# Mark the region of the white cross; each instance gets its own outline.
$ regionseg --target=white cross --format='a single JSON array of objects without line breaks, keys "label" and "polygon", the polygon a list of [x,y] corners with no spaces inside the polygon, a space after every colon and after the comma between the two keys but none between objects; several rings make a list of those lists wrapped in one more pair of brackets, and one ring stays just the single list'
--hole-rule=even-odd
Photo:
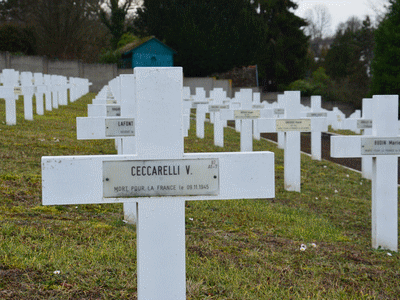
[{"label": "white cross", "polygon": [[33,114],[32,99],[34,91],[33,83],[32,81],[33,77],[31,72],[22,72],[21,75],[21,84],[22,92],[24,100],[24,114],[25,120],[33,120]]},{"label": "white cross", "polygon": [[203,88],[196,88],[196,93],[193,97],[192,95],[193,101],[194,106],[195,104],[196,112],[196,136],[199,138],[204,138],[204,129],[205,115],[208,110],[208,106],[209,102],[206,98],[205,91]]},{"label": "white cross", "polygon": [[[261,101],[261,97],[260,93],[256,92],[257,93],[253,93],[253,104],[252,108],[255,109],[264,109],[266,108],[264,104],[261,104],[260,99]],[[258,128],[258,122],[257,120],[253,120],[253,136],[256,140],[260,140],[261,137]]]},{"label": "white cross", "polygon": [[44,74],[43,77],[44,84],[46,87],[44,94],[45,92],[45,106],[47,111],[51,111],[53,107],[52,100],[52,91],[53,87],[52,86],[52,82],[51,78],[52,76],[48,74]]},{"label": "white cross", "polygon": [[44,84],[43,78],[43,74],[41,73],[34,73],[33,76],[34,86],[34,90],[36,101],[36,112],[39,116],[44,114],[43,95],[46,91],[46,87]]},{"label": "white cross", "polygon": [[16,125],[16,101],[21,93],[21,89],[17,86],[18,82],[19,73],[11,69],[4,69],[2,72],[3,82],[3,86],[0,87],[0,98],[5,98],[6,110],[6,125]]},{"label": "white cross", "polygon": [[51,84],[52,98],[53,108],[58,109],[60,99],[60,95],[58,81],[58,75],[51,75]]},{"label": "white cross", "polygon": [[[115,139],[117,144],[118,154],[136,154],[136,141],[134,136],[135,130],[134,126],[135,112],[135,97],[134,88],[135,82],[134,75],[122,75],[117,79],[113,79],[113,89],[119,96],[118,100],[113,97],[111,98],[118,104],[96,104],[88,105],[88,117],[77,118],[77,139]],[[136,203],[123,203],[124,211],[124,220],[133,225],[136,221]],[[110,100],[105,100],[106,103]]]},{"label": "white cross", "polygon": [[54,205],[94,203],[137,202],[137,253],[138,299],[156,299],[169,300],[186,299],[185,256],[185,200],[199,200],[269,198],[274,197],[274,154],[269,152],[239,153],[184,153],[182,127],[182,80],[183,76],[181,68],[135,68],[136,86],[137,115],[135,121],[137,144],[137,155],[119,155],[42,157],[42,197],[44,205]]},{"label": "white cross", "polygon": [[359,157],[367,155],[372,157],[372,248],[382,247],[396,252],[398,248],[398,206],[397,202],[398,192],[398,157],[400,154],[400,138],[398,138],[398,130],[397,126],[398,116],[398,95],[382,95],[373,97],[372,128],[372,135],[368,136],[331,136],[331,157]]},{"label": "white cross", "polygon": [[241,152],[251,152],[253,148],[253,124],[254,120],[261,118],[268,118],[272,117],[273,109],[262,109],[257,103],[258,108],[254,110],[252,99],[253,101],[253,94],[252,89],[241,89],[240,92],[236,92],[236,96],[240,101],[240,105],[239,109],[231,108],[238,105],[233,103],[230,105],[230,109],[225,109],[221,110],[220,115],[220,120],[235,120],[235,127],[240,130],[240,146]]},{"label": "white cross", "polygon": [[[373,99],[370,99],[366,98],[362,100],[362,119],[366,120],[365,124],[368,124],[368,121],[371,120],[371,126],[369,126],[365,125],[363,129],[363,135],[372,135],[372,126],[373,104]],[[368,156],[363,156],[361,161],[362,165],[362,176],[367,179],[372,179],[372,157]]]},{"label": "white cross", "polygon": [[284,185],[286,190],[300,192],[301,187],[300,148],[300,132],[325,131],[327,130],[327,125],[326,118],[299,118],[300,106],[300,91],[285,91],[285,119],[260,119],[258,124],[260,132],[282,132],[284,135]]},{"label": "white cross", "polygon": [[[311,133],[311,155],[312,159],[317,160],[321,160],[322,157],[321,152],[321,131],[317,130],[312,130]],[[322,111],[321,104],[321,96],[311,96],[311,108],[310,112],[305,113],[306,118],[327,118],[327,113]]]},{"label": "white cross", "polygon": [[213,100],[213,104],[209,105],[208,109],[214,116],[214,124],[213,128],[214,132],[214,145],[221,147],[225,146],[224,145],[224,128],[227,124],[226,120],[221,120],[220,113],[221,109],[225,109],[229,108],[229,104],[224,104],[224,102],[227,98],[226,93],[222,88],[216,88],[210,92],[210,96]]},{"label": "white cross", "polygon": [[[283,108],[283,113],[277,114],[277,118],[283,118],[285,113],[286,101],[286,99],[285,94],[281,94],[277,96],[277,103],[281,113]],[[278,132],[277,134],[277,138],[278,148],[280,149],[284,149],[285,147],[285,136],[284,132]]]}]

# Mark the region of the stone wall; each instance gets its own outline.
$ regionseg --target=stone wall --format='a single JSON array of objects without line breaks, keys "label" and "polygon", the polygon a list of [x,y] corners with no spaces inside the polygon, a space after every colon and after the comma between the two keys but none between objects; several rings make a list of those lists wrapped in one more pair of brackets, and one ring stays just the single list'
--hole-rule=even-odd
[{"label": "stone wall", "polygon": [[87,78],[92,84],[90,88],[90,92],[98,92],[101,88],[118,75],[118,70],[116,64],[87,64],[77,60],[51,60],[43,56],[27,56],[13,55],[7,52],[0,52],[0,72],[4,69],[13,69],[23,73],[25,71],[34,73],[36,72],[46,74],[67,76],[68,77],[74,77]]}]

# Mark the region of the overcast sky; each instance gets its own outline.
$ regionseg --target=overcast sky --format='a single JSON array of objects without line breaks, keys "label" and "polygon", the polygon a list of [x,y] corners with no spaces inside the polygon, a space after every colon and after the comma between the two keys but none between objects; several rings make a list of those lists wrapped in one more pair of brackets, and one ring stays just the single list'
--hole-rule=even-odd
[{"label": "overcast sky", "polygon": [[331,15],[331,33],[334,33],[339,23],[347,21],[348,18],[354,15],[358,16],[362,21],[368,14],[371,18],[371,22],[375,20],[375,12],[372,7],[373,6],[377,7],[378,9],[382,9],[384,4],[388,2],[387,0],[347,0],[349,1],[341,0],[328,0],[324,1],[318,0],[292,0],[299,5],[295,13],[295,14],[301,17],[305,17],[305,13],[308,9],[312,9],[314,5],[321,4],[326,6]]}]

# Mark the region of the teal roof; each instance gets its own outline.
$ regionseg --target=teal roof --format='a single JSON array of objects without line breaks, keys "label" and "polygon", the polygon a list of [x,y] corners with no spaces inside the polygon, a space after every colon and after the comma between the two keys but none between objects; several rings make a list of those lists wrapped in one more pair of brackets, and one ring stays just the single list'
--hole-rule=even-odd
[{"label": "teal roof", "polygon": [[167,50],[171,52],[171,54],[177,54],[177,52],[163,43],[153,36],[149,36],[151,37],[147,37],[140,39],[133,41],[135,42],[130,43],[119,49],[118,50],[123,56],[127,55],[131,52],[135,52],[137,51],[147,43],[151,41],[159,43],[162,46]]}]

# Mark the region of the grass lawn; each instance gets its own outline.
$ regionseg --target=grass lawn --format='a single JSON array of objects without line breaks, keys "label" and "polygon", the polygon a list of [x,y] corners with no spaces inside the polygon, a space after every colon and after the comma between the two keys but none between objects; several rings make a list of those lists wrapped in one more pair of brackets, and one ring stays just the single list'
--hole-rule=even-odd
[{"label": "grass lawn", "polygon": [[[400,260],[398,253],[371,249],[371,183],[356,173],[327,161],[312,161],[308,155],[302,155],[302,193],[288,192],[283,189],[283,151],[263,140],[254,142],[254,151],[274,151],[275,157],[276,194],[274,199],[210,201],[190,201],[186,203],[186,257],[187,299],[397,299],[400,294]],[[122,204],[51,206],[41,206],[41,177],[40,160],[42,156],[116,154],[113,140],[76,140],[76,117],[87,115],[87,106],[95,95],[88,94],[76,102],[40,116],[34,114],[34,121],[23,121],[23,101],[17,101],[17,126],[5,126],[5,101],[0,100],[0,299],[136,299],[136,227],[122,222]],[[193,120],[189,136],[185,141],[185,152],[231,152],[240,150],[239,134],[232,129],[225,129],[225,148],[213,146],[212,124],[205,124],[205,139],[196,139]],[[300,250],[302,243],[307,247],[304,251]]]}]

